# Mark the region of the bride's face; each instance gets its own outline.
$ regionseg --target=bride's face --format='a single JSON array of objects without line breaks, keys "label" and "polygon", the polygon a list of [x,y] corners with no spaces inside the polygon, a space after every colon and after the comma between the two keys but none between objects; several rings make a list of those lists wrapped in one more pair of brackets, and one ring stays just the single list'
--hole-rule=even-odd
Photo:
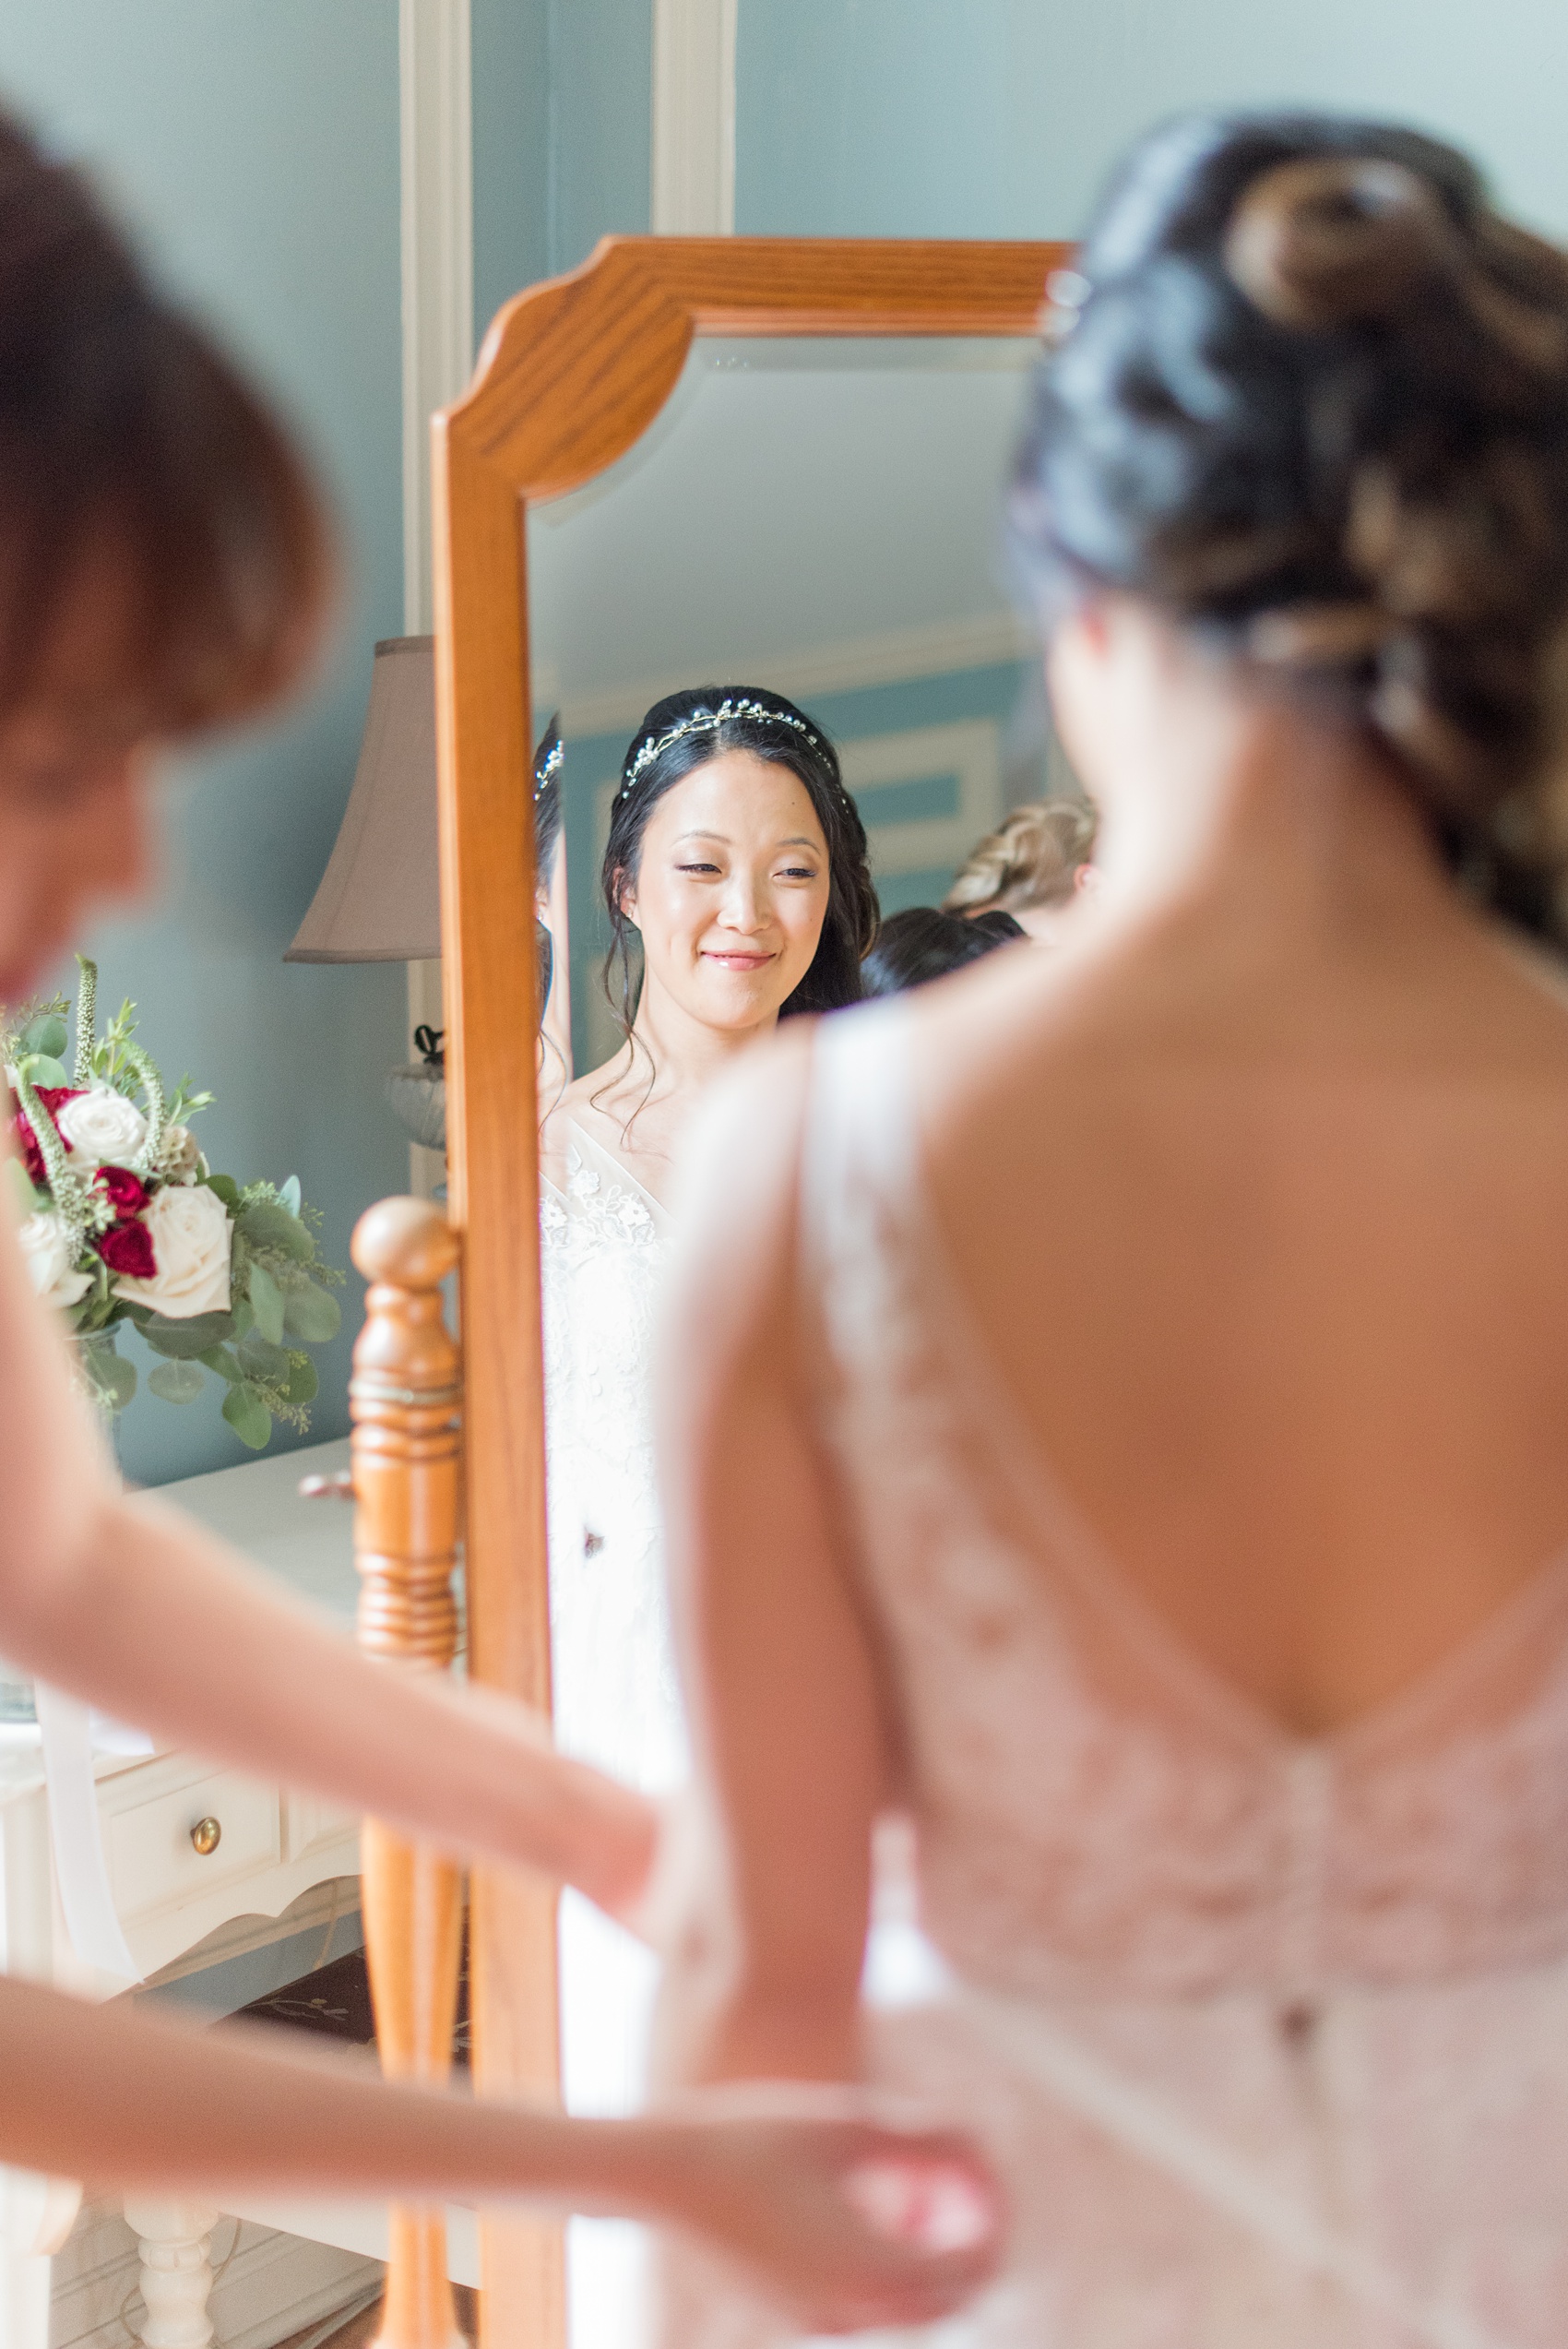
[{"label": "bride's face", "polygon": [[642,934],[647,989],[658,988],[704,1025],[731,1031],[757,1026],[774,1018],[812,964],[829,901],[829,864],[826,841],[806,788],[788,769],[741,749],[721,754],[686,775],[657,802],[644,832],[636,877],[623,894],[622,907]]}]

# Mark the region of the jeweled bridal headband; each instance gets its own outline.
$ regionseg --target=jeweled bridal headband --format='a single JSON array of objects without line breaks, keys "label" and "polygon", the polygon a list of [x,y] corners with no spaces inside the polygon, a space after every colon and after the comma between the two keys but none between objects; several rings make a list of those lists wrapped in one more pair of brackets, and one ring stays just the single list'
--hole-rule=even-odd
[{"label": "jeweled bridal headband", "polygon": [[564,745],[559,736],[552,745],[541,766],[536,769],[533,796],[537,803],[552,777],[563,767],[564,758]]},{"label": "jeweled bridal headband", "polygon": [[802,717],[773,709],[750,698],[726,697],[716,710],[695,710],[643,744],[626,771],[619,795],[624,798],[632,790],[643,770],[675,743],[701,733],[717,731],[728,720],[749,717],[801,733],[813,748],[821,748],[819,739]]}]

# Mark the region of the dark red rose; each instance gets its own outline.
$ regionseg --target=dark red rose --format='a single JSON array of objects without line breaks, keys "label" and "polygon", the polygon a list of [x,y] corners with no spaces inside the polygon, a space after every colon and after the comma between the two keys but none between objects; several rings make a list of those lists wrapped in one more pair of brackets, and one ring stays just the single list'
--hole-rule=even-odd
[{"label": "dark red rose", "polygon": [[37,1189],[47,1188],[47,1174],[41,1151],[30,1123],[21,1111],[17,1111],[10,1123],[29,1179]]},{"label": "dark red rose", "polygon": [[36,1096],[53,1118],[57,1118],[59,1108],[71,1099],[77,1097],[87,1089],[72,1087],[47,1087],[40,1086],[34,1088]]},{"label": "dark red rose", "polygon": [[98,1252],[112,1270],[118,1274],[142,1279],[154,1277],[157,1270],[156,1258],[151,1238],[144,1223],[137,1221],[118,1222],[94,1242]]},{"label": "dark red rose", "polygon": [[148,1195],[146,1186],[131,1170],[119,1166],[101,1165],[93,1178],[95,1185],[102,1190],[114,1210],[117,1222],[124,1222],[139,1215],[148,1204]]},{"label": "dark red rose", "polygon": [[[26,1115],[18,1108],[12,1120],[12,1128],[17,1137],[30,1180],[40,1189],[47,1188],[47,1174],[41,1149]],[[70,1087],[35,1087],[36,1096],[53,1119],[57,1117],[59,1107],[86,1089]],[[63,1146],[68,1152],[72,1146],[61,1137]]]}]

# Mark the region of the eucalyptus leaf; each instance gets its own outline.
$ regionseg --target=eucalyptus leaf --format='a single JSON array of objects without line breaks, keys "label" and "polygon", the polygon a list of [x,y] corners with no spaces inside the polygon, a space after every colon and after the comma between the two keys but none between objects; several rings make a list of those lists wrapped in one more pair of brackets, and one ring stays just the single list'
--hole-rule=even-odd
[{"label": "eucalyptus leaf", "polygon": [[110,1269],[101,1257],[97,1257],[93,1274],[94,1287],[90,1294],[93,1310],[101,1316],[117,1308],[117,1318],[135,1318],[132,1307],[125,1299],[111,1299],[110,1283]]},{"label": "eucalyptus leaf", "polygon": [[56,1061],[60,1061],[67,1047],[67,1029],[64,1019],[56,1012],[44,1012],[37,1015],[22,1031],[20,1043],[23,1054],[47,1056]]},{"label": "eucalyptus leaf", "polygon": [[233,1334],[237,1339],[244,1338],[253,1326],[255,1319],[255,1311],[248,1298],[243,1295],[235,1297],[232,1310],[233,1325]]},{"label": "eucalyptus leaf", "polygon": [[137,1375],[134,1365],[119,1355],[111,1340],[100,1338],[81,1341],[80,1357],[87,1377],[100,1401],[113,1413],[123,1410],[135,1396]]},{"label": "eucalyptus leaf", "polygon": [[203,1353],[198,1359],[232,1387],[243,1383],[244,1375],[234,1354],[226,1346],[217,1345]]},{"label": "eucalyptus leaf", "polygon": [[263,1199],[245,1209],[239,1219],[239,1228],[248,1242],[256,1248],[274,1247],[297,1261],[308,1261],[315,1247],[311,1234],[296,1216],[281,1206]]},{"label": "eucalyptus leaf", "polygon": [[286,1392],[288,1401],[294,1405],[306,1405],[315,1401],[319,1391],[319,1377],[315,1366],[309,1357],[302,1353],[291,1357]]},{"label": "eucalyptus leaf", "polygon": [[236,1333],[233,1315],[223,1312],[215,1312],[179,1319],[150,1316],[142,1322],[141,1332],[148,1346],[166,1358],[177,1360],[199,1359]]},{"label": "eucalyptus leaf", "polygon": [[275,1348],[280,1344],[283,1336],[285,1305],[283,1293],[270,1272],[262,1264],[256,1263],[251,1267],[249,1282],[249,1300],[254,1312],[255,1328],[262,1339]]},{"label": "eucalyptus leaf", "polygon": [[263,1382],[281,1387],[286,1386],[290,1369],[290,1355],[281,1346],[267,1340],[256,1329],[250,1333],[238,1346],[238,1359],[247,1376]]},{"label": "eucalyptus leaf", "polygon": [[288,1291],[285,1295],[284,1323],[286,1331],[307,1343],[325,1343],[337,1334],[341,1323],[341,1310],[337,1299],[327,1291],[313,1282],[303,1287]]},{"label": "eucalyptus leaf", "polygon": [[70,1079],[59,1059],[41,1052],[25,1055],[18,1065],[34,1087],[60,1088],[69,1086]]},{"label": "eucalyptus leaf", "polygon": [[200,1395],[207,1384],[203,1370],[196,1362],[185,1360],[165,1360],[156,1364],[148,1376],[148,1390],[161,1399],[175,1404],[190,1403]]},{"label": "eucalyptus leaf", "polygon": [[237,1210],[239,1202],[239,1188],[233,1178],[224,1174],[213,1174],[204,1178],[206,1186],[214,1192],[231,1210]]},{"label": "eucalyptus leaf", "polygon": [[279,1195],[279,1204],[298,1219],[302,1203],[301,1186],[297,1175],[291,1175],[280,1187]]},{"label": "eucalyptus leaf", "polygon": [[267,1405],[252,1387],[243,1383],[232,1387],[222,1404],[222,1416],[247,1448],[256,1451],[265,1447],[271,1434],[272,1419]]}]

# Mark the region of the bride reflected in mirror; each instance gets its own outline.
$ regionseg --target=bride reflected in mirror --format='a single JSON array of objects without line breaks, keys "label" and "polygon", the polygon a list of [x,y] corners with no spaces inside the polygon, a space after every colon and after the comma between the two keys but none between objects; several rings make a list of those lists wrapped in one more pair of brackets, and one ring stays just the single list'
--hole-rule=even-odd
[{"label": "bride reflected in mirror", "polygon": [[[860,962],[878,923],[864,829],[826,732],[793,703],[759,688],[690,688],[656,703],[629,745],[614,800],[601,879],[612,942],[605,980],[624,1041],[611,1059],[566,1086],[542,1126],[541,1211],[554,1717],[560,1745],[649,1794],[669,1794],[687,1776],[687,1747],[671,1644],[650,1418],[649,1352],[656,1297],[671,1243],[671,1173],[691,1117],[714,1077],[793,1014],[834,1009],[860,998]],[[627,1932],[568,1892],[560,1918],[564,2081],[569,2110],[613,2114],[640,2102],[657,1960]],[[578,2345],[634,2338],[639,2288],[636,2231],[612,2222],[576,2222],[571,2234],[573,2340]]]}]

